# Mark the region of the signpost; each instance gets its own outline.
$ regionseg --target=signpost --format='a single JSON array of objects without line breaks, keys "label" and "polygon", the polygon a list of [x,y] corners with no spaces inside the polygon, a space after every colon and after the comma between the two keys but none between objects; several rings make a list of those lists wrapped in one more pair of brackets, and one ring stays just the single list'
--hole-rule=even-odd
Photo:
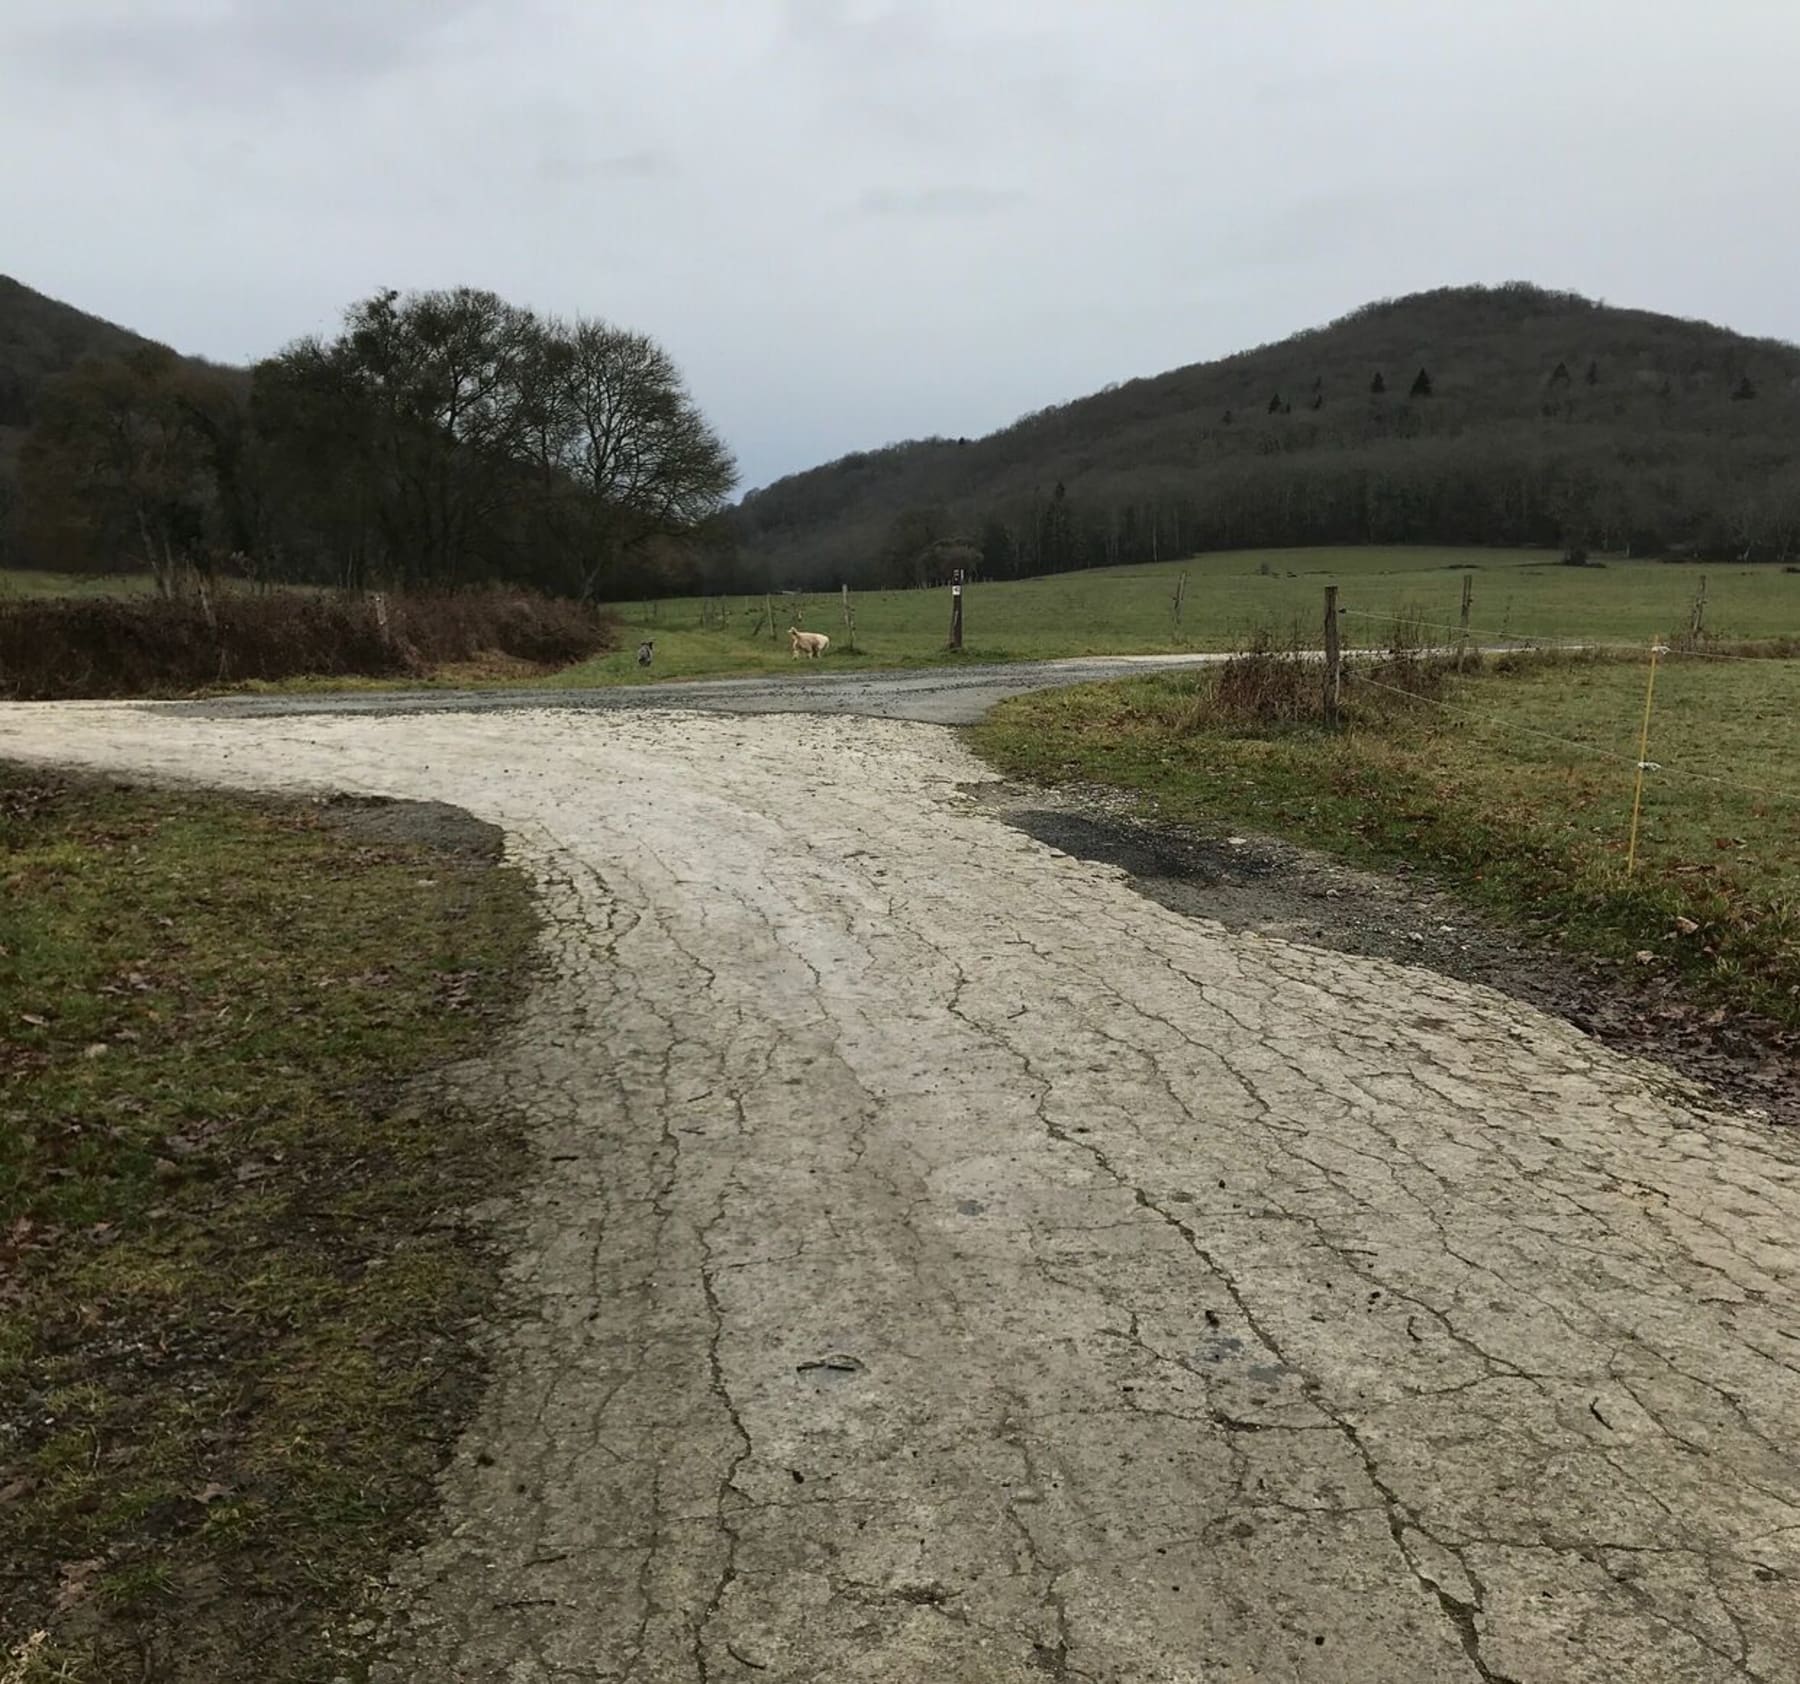
[{"label": "signpost", "polygon": [[952,577],[952,609],[949,648],[959,652],[963,646],[963,594],[964,572],[959,568],[954,570]]}]

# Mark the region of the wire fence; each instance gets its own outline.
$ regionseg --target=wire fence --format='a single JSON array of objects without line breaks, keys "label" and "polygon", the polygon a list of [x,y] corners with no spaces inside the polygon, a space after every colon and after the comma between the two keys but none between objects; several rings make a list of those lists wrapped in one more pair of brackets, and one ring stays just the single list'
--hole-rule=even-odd
[{"label": "wire fence", "polygon": [[[1551,751],[1574,780],[1584,765],[1608,785],[1616,772],[1625,871],[1636,872],[1646,825],[1654,826],[1687,872],[1712,869],[1694,862],[1711,830],[1757,829],[1755,865],[1794,898],[1800,890],[1800,638],[1789,635],[1762,640],[1762,651],[1706,649],[1704,585],[1677,630],[1664,638],[1550,637],[1474,624],[1466,585],[1462,613],[1454,623],[1400,609],[1381,612],[1326,601],[1344,629],[1341,677],[1327,679],[1328,693],[1352,696],[1366,688],[1391,704],[1454,727],[1471,742],[1511,740]],[[1495,652],[1545,659],[1535,673],[1540,688],[1528,696],[1458,686],[1444,671],[1469,672]],[[1713,849],[1749,850],[1745,836],[1713,836]],[[1641,686],[1619,681],[1633,665],[1644,671]],[[1518,717],[1522,703],[1537,719]]]},{"label": "wire fence", "polygon": [[[1339,694],[1357,724],[1359,689],[1394,717],[1430,720],[1436,739],[1415,767],[1491,804],[1533,807],[1532,822],[1618,858],[1629,872],[1647,863],[1714,882],[1732,874],[1800,902],[1800,582],[1767,567],[1720,569],[1709,575],[1658,565],[1577,571],[1523,560],[1385,567],[1380,557],[1292,554],[1246,568],[1191,564],[970,585],[964,600],[973,659],[1181,650],[1292,652],[1313,669],[1340,661]],[[668,633],[697,630],[732,647],[784,653],[788,626],[829,632],[833,650],[872,663],[938,657],[951,631],[949,590],[765,593],[633,605],[627,618]],[[1453,671],[1495,661],[1525,678],[1465,686]],[[1334,578],[1338,606],[1322,620],[1319,590]],[[1309,677],[1303,711],[1320,694]]]}]

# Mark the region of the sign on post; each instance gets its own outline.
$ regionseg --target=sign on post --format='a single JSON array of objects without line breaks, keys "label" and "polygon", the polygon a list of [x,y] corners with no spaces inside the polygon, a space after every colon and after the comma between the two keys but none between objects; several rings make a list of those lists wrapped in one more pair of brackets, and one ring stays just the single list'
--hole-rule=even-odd
[{"label": "sign on post", "polygon": [[952,610],[949,649],[960,651],[963,645],[963,590],[964,574],[962,568],[953,570],[951,586],[952,594]]}]

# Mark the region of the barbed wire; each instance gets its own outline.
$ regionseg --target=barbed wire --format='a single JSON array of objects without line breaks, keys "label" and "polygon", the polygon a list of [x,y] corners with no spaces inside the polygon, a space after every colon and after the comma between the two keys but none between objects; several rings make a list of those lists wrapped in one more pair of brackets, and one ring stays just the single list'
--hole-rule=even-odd
[{"label": "barbed wire", "polygon": [[[1534,649],[1550,651],[1592,652],[1596,651],[1645,653],[1648,646],[1641,642],[1568,641],[1568,634],[1547,635],[1501,631],[1492,628],[1464,627],[1444,621],[1427,620],[1402,613],[1381,613],[1344,608],[1339,613],[1354,618],[1410,625],[1456,633],[1459,638],[1490,639],[1529,645]],[[1672,644],[1663,646],[1664,656],[1748,662],[1765,666],[1772,661],[1800,659],[1800,653],[1749,655],[1682,647]],[[1389,647],[1377,644],[1370,648]]]}]

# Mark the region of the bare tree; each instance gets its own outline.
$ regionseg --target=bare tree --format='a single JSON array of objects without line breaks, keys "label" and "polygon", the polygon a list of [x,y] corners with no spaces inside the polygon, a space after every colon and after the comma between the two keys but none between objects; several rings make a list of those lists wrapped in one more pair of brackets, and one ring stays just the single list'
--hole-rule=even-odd
[{"label": "bare tree", "polygon": [[608,580],[617,581],[626,555],[651,539],[691,529],[717,511],[737,480],[733,457],[689,398],[671,357],[648,336],[585,318],[568,327],[553,323],[549,332],[567,348],[561,363],[562,465],[586,492],[588,545],[578,561],[580,594],[593,597]]}]

